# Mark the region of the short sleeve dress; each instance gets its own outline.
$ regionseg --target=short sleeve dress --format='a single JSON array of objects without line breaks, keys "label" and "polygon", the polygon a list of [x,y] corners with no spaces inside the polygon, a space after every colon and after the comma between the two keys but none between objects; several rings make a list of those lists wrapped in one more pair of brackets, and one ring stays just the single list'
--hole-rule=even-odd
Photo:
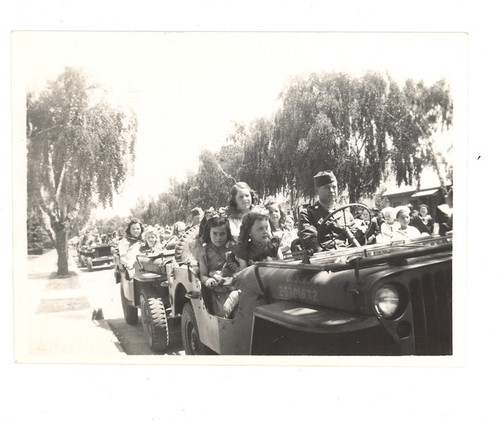
[{"label": "short sleeve dress", "polygon": [[262,261],[268,257],[277,258],[280,242],[279,238],[273,237],[265,242],[260,247],[251,241],[248,245],[239,243],[235,246],[234,251],[236,257],[247,262],[247,264],[251,264],[251,262]]}]

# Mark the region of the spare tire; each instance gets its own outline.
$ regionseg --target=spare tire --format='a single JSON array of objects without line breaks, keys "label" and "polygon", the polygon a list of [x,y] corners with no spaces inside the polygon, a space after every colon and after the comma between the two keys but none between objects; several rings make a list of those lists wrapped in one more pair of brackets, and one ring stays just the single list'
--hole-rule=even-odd
[{"label": "spare tire", "polygon": [[197,224],[188,229],[180,239],[175,247],[175,258],[178,263],[184,263],[188,261],[195,262],[195,257],[193,251],[193,247],[198,236],[199,230],[199,224]]}]

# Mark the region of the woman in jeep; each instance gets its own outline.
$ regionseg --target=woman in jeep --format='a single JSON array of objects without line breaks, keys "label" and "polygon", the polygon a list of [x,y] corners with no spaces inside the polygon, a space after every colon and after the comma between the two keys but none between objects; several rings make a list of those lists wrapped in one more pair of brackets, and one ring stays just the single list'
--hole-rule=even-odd
[{"label": "woman in jeep", "polygon": [[125,233],[125,237],[118,242],[119,263],[126,272],[127,276],[131,278],[133,274],[135,260],[137,255],[140,253],[140,248],[142,245],[141,238],[144,228],[138,219],[132,219],[127,226]]},{"label": "woman in jeep", "polygon": [[238,238],[240,233],[240,229],[244,215],[251,211],[257,203],[257,196],[255,191],[251,189],[247,183],[243,182],[238,182],[231,188],[229,204],[226,210],[226,213],[229,220],[232,238]]}]

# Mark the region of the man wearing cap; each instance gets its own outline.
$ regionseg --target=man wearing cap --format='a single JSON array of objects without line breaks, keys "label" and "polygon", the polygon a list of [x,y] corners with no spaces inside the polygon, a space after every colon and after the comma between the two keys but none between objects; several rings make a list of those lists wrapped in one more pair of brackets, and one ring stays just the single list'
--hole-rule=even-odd
[{"label": "man wearing cap", "polygon": [[355,225],[354,216],[348,211],[342,212],[332,216],[331,220],[326,223],[324,229],[321,234],[321,238],[318,238],[318,229],[323,222],[326,216],[337,208],[337,181],[335,175],[330,171],[321,171],[314,176],[314,183],[319,200],[300,212],[298,224],[299,236],[303,247],[313,253],[322,250],[321,243],[327,244],[327,248],[334,248],[345,244],[347,237],[344,229],[332,219],[341,215],[343,224],[347,225],[353,233],[357,231]]}]

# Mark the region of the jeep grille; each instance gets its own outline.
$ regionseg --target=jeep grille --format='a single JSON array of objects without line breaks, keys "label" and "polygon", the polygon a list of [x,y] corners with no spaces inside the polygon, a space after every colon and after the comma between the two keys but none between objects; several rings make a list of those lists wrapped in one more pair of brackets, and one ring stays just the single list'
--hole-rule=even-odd
[{"label": "jeep grille", "polygon": [[410,298],[412,309],[413,322],[415,342],[415,351],[417,355],[452,355],[452,274],[451,269],[423,273],[421,277],[417,279],[412,279],[410,283]]}]

